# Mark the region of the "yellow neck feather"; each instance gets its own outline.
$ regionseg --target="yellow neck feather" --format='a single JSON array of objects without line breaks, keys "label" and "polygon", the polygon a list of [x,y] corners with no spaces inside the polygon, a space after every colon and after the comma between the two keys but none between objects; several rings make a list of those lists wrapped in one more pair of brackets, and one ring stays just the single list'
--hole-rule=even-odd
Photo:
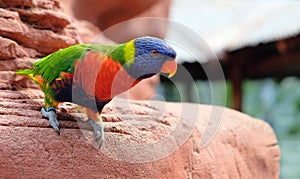
[{"label": "yellow neck feather", "polygon": [[132,40],[127,43],[126,44],[124,48],[124,58],[126,62],[127,67],[128,66],[132,64],[133,63],[134,63],[135,50],[134,41],[135,40]]}]

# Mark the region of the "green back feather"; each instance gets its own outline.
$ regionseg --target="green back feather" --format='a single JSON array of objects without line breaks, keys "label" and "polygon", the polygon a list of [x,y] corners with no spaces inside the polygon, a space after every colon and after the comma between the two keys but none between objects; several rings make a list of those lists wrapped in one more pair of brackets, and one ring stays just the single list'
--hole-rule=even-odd
[{"label": "green back feather", "polygon": [[79,59],[81,55],[84,51],[85,47],[84,45],[75,45],[58,51],[49,55],[38,61],[33,64],[34,69],[33,74],[33,76],[40,74],[42,78],[43,78],[45,82],[52,82],[55,78],[59,77],[60,73],[70,71],[68,72],[73,73],[74,69],[74,62],[78,59]]}]

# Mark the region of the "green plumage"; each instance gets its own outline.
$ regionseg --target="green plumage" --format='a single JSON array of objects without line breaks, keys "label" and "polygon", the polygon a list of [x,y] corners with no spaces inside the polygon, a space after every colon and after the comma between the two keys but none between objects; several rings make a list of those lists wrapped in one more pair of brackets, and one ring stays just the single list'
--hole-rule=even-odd
[{"label": "green plumage", "polygon": [[20,70],[15,73],[21,75],[26,75],[31,74],[35,76],[39,74],[43,78],[45,82],[50,83],[55,79],[60,77],[61,72],[66,72],[72,74],[74,71],[74,64],[76,60],[80,59],[84,59],[85,53],[92,50],[93,51],[101,53],[105,55],[111,55],[114,60],[119,60],[121,64],[124,63],[123,50],[123,45],[114,46],[95,44],[78,44],[58,51],[51,54],[34,63],[33,65],[33,69]]},{"label": "green plumage", "polygon": [[33,73],[34,70],[32,69],[27,69],[23,70],[20,70],[15,73],[18,75],[27,75]]}]

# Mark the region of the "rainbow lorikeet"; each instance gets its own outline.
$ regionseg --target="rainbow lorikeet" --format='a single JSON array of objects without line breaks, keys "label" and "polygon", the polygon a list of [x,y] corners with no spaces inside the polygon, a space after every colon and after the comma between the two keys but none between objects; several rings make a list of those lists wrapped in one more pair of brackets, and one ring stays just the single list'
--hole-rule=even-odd
[{"label": "rainbow lorikeet", "polygon": [[169,73],[169,78],[176,73],[177,65],[175,61],[176,53],[173,48],[164,41],[154,37],[141,37],[119,45],[85,44],[78,44],[55,52],[35,62],[32,69],[18,70],[16,74],[25,76],[36,82],[45,94],[44,103],[44,108],[40,111],[44,117],[48,118],[50,123],[54,130],[60,134],[60,128],[57,119],[56,108],[60,102],[71,102],[77,104],[86,108],[88,118],[87,122],[89,122],[93,129],[97,140],[101,146],[104,141],[104,125],[101,119],[101,112],[104,106],[116,95],[128,90],[142,80],[150,77],[158,73]]}]

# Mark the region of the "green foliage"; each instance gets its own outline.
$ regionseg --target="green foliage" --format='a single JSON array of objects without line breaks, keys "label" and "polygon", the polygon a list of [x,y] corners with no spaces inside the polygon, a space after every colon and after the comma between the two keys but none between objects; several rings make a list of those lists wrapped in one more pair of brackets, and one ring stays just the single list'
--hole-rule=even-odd
[{"label": "green foliage", "polygon": [[255,117],[263,119],[267,121],[271,124],[279,138],[284,138],[290,135],[300,135],[300,106],[299,102],[300,96],[300,83],[299,79],[294,77],[289,77],[291,78],[286,78],[279,82],[271,79],[267,79],[258,81],[247,81],[244,86],[244,92],[243,111],[248,114]]}]

